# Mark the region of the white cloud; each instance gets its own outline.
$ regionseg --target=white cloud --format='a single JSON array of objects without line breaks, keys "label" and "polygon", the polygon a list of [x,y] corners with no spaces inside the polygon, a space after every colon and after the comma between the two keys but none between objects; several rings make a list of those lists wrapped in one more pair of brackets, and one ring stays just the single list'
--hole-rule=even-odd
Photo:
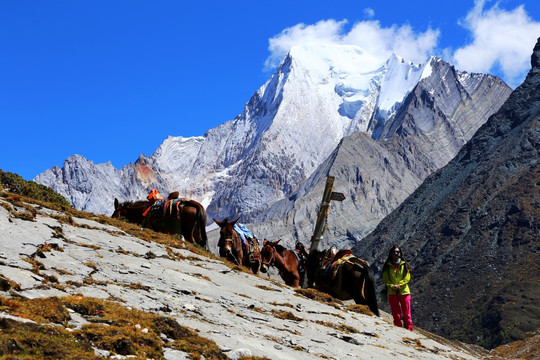
[{"label": "white cloud", "polygon": [[265,63],[265,68],[269,70],[276,67],[286,55],[291,47],[300,44],[310,42],[327,42],[341,44],[356,45],[376,57],[384,61],[394,52],[413,62],[422,63],[432,54],[437,42],[439,31],[430,29],[423,33],[415,33],[409,25],[397,26],[386,28],[382,27],[378,21],[362,21],[353,25],[349,32],[344,31],[347,20],[338,21],[330,19],[319,22],[313,25],[298,24],[284,30],[279,34],[269,40],[269,49],[271,53]]},{"label": "white cloud", "polygon": [[460,24],[472,33],[473,41],[469,44],[456,50],[453,56],[453,61],[458,69],[482,73],[494,72],[497,68],[501,73],[502,78],[511,86],[515,86],[522,82],[527,72],[530,68],[530,57],[534,46],[540,34],[540,23],[532,20],[527,14],[523,5],[509,11],[499,8],[498,3],[489,9],[484,10],[485,0],[477,0],[474,7]]},{"label": "white cloud", "polygon": [[394,52],[398,54],[407,60],[417,63],[423,63],[433,52],[436,45],[439,34],[438,30],[427,29],[426,32],[416,34],[409,25],[398,26],[394,25],[388,28],[381,27],[379,21],[363,21],[354,25],[350,32],[342,37],[342,43],[357,45],[361,47],[369,53],[381,59],[385,60]]},{"label": "white cloud", "polygon": [[290,48],[295,45],[310,42],[326,42],[335,43],[340,41],[340,34],[347,20],[338,21],[332,20],[322,20],[313,25],[306,25],[302,23],[296,25],[285,29],[279,34],[269,40],[269,49],[271,54],[265,62],[265,68],[268,70],[275,68],[287,54]]},{"label": "white cloud", "polygon": [[375,11],[371,8],[365,8],[364,11],[364,15],[369,18],[373,18],[375,15]]}]

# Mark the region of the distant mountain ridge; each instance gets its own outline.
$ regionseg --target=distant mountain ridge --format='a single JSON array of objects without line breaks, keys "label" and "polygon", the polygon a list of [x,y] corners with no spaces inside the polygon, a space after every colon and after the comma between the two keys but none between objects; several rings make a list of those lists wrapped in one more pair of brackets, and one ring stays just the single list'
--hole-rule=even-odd
[{"label": "distant mountain ridge", "polygon": [[[382,64],[358,47],[321,44],[307,44],[292,49],[273,76],[253,96],[236,118],[208,131],[203,137],[168,137],[150,157],[141,155],[137,161],[118,170],[110,164],[96,164],[77,155],[68,158],[62,168],[56,166],[37,176],[35,181],[51,187],[71,201],[76,208],[96,213],[112,213],[113,199],[127,200],[144,198],[151,187],[165,193],[174,190],[200,201],[207,207],[209,219],[241,216],[243,222],[275,218],[268,208],[277,201],[299,197],[298,189],[308,189],[303,183],[320,170],[347,136],[371,139],[393,152],[399,152],[405,166],[411,168],[415,176],[401,189],[398,180],[385,201],[372,200],[383,205],[381,210],[376,203],[372,210],[378,220],[393,209],[409,193],[430,173],[449,161],[474,132],[504,101],[511,90],[499,79],[490,75],[462,73],[436,57],[421,65],[410,64],[395,54]],[[423,140],[419,143],[409,142],[399,145],[400,139],[414,136]]]}]

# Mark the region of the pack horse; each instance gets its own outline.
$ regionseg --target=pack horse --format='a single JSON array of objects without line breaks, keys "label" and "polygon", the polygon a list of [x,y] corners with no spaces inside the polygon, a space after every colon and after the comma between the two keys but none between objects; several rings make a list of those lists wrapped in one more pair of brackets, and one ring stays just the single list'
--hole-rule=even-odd
[{"label": "pack horse", "polygon": [[207,247],[207,241],[206,226],[207,216],[206,211],[201,204],[193,200],[183,198],[179,199],[174,197],[178,193],[173,193],[166,199],[158,198],[152,198],[152,191],[147,200],[131,201],[120,203],[116,197],[114,203],[115,209],[112,215],[113,218],[124,218],[130,222],[138,224],[144,227],[147,227],[159,232],[171,234],[178,234],[182,236],[184,240],[196,243],[203,247]]},{"label": "pack horse", "polygon": [[377,303],[377,296],[372,268],[367,262],[353,255],[351,250],[345,250],[337,251],[334,247],[324,251],[313,250],[309,252],[307,269],[308,287],[315,287],[322,291],[326,292],[339,299],[344,300],[352,299],[358,304],[367,305],[374,314],[379,316],[379,311]]},{"label": "pack horse", "polygon": [[301,287],[304,279],[307,256],[300,251],[289,250],[278,244],[280,240],[273,242],[265,242],[261,251],[261,258],[262,262],[261,267],[261,272],[266,273],[271,266],[277,267],[280,276],[287,285],[294,287]]},{"label": "pack horse", "polygon": [[239,265],[249,268],[254,274],[258,274],[260,269],[261,263],[260,249],[257,240],[242,224],[238,223],[238,218],[233,221],[229,221],[227,218],[221,221],[214,219],[215,223],[220,227],[220,236],[218,242],[219,255]]}]

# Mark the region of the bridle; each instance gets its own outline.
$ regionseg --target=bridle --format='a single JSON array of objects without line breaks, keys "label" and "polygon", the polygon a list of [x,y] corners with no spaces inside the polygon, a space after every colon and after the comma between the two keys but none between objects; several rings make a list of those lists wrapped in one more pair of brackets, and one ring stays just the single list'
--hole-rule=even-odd
[{"label": "bridle", "polygon": [[275,255],[277,252],[277,251],[274,247],[270,246],[268,247],[270,247],[272,252],[271,251],[271,256],[269,261],[267,262],[263,260],[261,265],[268,267],[268,268],[274,264],[275,260]]},{"label": "bridle", "polygon": [[[237,265],[241,265],[238,260],[233,251],[234,247],[234,235],[235,231],[233,230],[231,237],[232,238],[227,238],[221,239],[221,237],[225,237],[221,234],[220,239],[218,242],[218,246],[220,249],[220,253],[221,251],[221,247],[226,247],[227,244],[230,244],[229,249],[230,247],[230,250],[227,255],[230,255],[234,260]],[[222,246],[219,245],[221,242]]]},{"label": "bridle", "polygon": [[123,215],[122,214],[123,210],[124,210],[122,206],[121,206],[114,210],[112,218],[120,219]]}]

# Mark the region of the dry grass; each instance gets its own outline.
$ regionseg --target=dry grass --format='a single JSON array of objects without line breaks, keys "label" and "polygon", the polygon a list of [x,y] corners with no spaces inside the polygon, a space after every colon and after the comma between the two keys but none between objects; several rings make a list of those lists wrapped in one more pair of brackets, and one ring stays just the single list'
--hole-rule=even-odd
[{"label": "dry grass", "polygon": [[35,221],[35,217],[33,214],[26,212],[12,212],[13,217],[23,220],[28,221]]},{"label": "dry grass", "polygon": [[94,270],[95,271],[99,270],[98,269],[98,267],[96,263],[92,261],[88,261],[85,263],[85,267],[86,266]]},{"label": "dry grass", "polygon": [[302,318],[298,317],[290,312],[288,311],[281,310],[277,310],[273,309],[272,312],[273,316],[277,318],[287,320],[300,321],[304,320]]},{"label": "dry grass", "polygon": [[536,360],[540,359],[540,329],[532,333],[529,333],[527,338],[523,340],[519,340],[514,342],[497,347],[490,352],[489,360],[510,359]]},{"label": "dry grass", "polygon": [[[164,345],[186,352],[193,359],[226,359],[226,357],[213,341],[201,337],[194,331],[180,325],[170,318],[125,307],[116,302],[80,296],[71,296],[64,298],[43,298],[31,300],[0,298],[0,310],[21,318],[31,320],[36,323],[24,323],[8,319],[0,319],[0,353],[4,358],[31,359],[95,359],[94,348],[106,350],[114,354],[136,356],[137,359],[162,358]],[[70,317],[69,311],[77,312],[90,322],[79,329],[68,329]],[[165,334],[167,341],[161,338],[161,334]]]},{"label": "dry grass", "polygon": [[[11,216],[8,220],[12,221],[11,217],[16,218],[23,220],[30,221],[34,221],[37,214],[37,210],[31,205],[23,202],[23,197],[18,195],[8,194],[2,193],[4,199],[13,205],[12,207],[9,203],[2,202],[2,207],[8,211]],[[16,208],[21,208],[27,211],[17,211]]]},{"label": "dry grass", "polygon": [[32,265],[32,272],[36,274],[40,274],[40,270],[44,270],[45,268],[44,264],[35,259],[31,258],[23,258],[22,260],[27,262]]},{"label": "dry grass", "polygon": [[295,308],[294,307],[292,304],[288,303],[278,303],[274,301],[272,304],[272,305],[277,306],[283,306],[291,308]]},{"label": "dry grass", "polygon": [[273,291],[280,292],[281,290],[270,287],[263,285],[255,285],[255,287],[256,287],[263,290]]},{"label": "dry grass", "polygon": [[3,291],[7,291],[11,289],[17,290],[18,291],[21,289],[20,284],[17,283],[6,277],[4,277],[1,273],[0,276],[0,290]]},{"label": "dry grass", "polygon": [[349,311],[358,313],[371,316],[375,316],[375,314],[370,310],[368,306],[364,305],[357,304],[353,304],[346,307],[346,310]]},{"label": "dry grass", "polygon": [[345,324],[336,324],[334,323],[317,320],[316,319],[315,323],[331,328],[335,329],[347,334],[354,333],[352,334],[360,333],[360,331],[353,327]]},{"label": "dry grass", "polygon": [[10,213],[14,211],[12,206],[10,204],[5,202],[1,202],[0,205],[1,206]]},{"label": "dry grass", "polygon": [[312,288],[306,289],[295,289],[296,294],[304,297],[310,299],[315,300],[319,302],[327,304],[341,310],[343,303],[341,300],[337,299],[326,293],[317,290]]}]

